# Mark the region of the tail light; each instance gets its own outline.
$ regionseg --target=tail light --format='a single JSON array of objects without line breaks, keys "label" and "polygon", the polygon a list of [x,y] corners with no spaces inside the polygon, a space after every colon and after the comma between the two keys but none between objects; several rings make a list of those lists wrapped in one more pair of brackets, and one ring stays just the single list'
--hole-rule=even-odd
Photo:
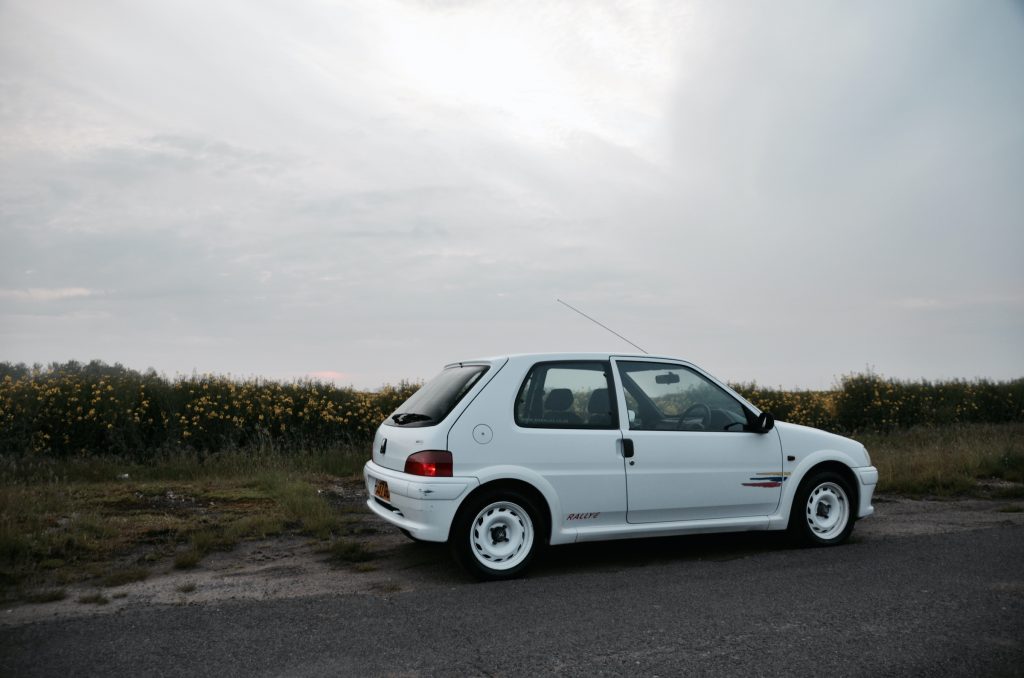
[{"label": "tail light", "polygon": [[452,452],[445,450],[424,450],[412,454],[405,460],[404,472],[413,475],[433,477],[453,477],[453,463]]}]

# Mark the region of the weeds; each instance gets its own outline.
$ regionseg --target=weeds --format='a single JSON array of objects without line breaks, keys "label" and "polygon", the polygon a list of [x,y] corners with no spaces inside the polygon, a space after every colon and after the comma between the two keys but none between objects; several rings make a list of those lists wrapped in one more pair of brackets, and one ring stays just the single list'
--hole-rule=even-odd
[{"label": "weeds", "polygon": [[34,603],[42,603],[55,602],[63,600],[68,596],[65,588],[57,588],[55,589],[43,589],[35,591],[29,594],[24,595],[23,599],[27,602]]},{"label": "weeds", "polygon": [[144,580],[149,577],[150,572],[147,568],[141,567],[133,567],[127,569],[114,571],[102,578],[101,585],[105,587],[115,587]]},{"label": "weeds", "polygon": [[223,534],[224,531],[210,527],[199,529],[193,532],[190,538],[188,548],[182,551],[176,552],[173,560],[175,569],[190,569],[196,567],[203,558],[211,552],[219,549],[228,550],[236,544],[237,540]]},{"label": "weeds", "polygon": [[269,536],[281,534],[284,530],[284,520],[278,516],[262,514],[244,516],[236,521],[225,526],[225,538],[229,541],[236,542],[242,539],[251,538],[263,539]]},{"label": "weeds", "polygon": [[191,569],[197,566],[206,553],[201,552],[193,547],[186,550],[177,552],[174,557],[173,563],[174,569]]},{"label": "weeds", "polygon": [[[1004,497],[1024,497],[1024,424],[980,425],[936,428],[920,427],[888,434],[876,434],[857,436],[868,448],[874,464],[879,470],[879,488],[885,492],[910,495],[926,495],[948,496],[968,494],[992,494]],[[987,490],[984,481],[990,479],[1005,481],[1006,485],[995,491]]]},{"label": "weeds", "polygon": [[375,557],[373,553],[367,550],[362,543],[342,538],[338,538],[333,541],[323,548],[323,552],[328,554],[328,560],[332,562],[341,564],[362,563],[371,560]]},{"label": "weeds", "polygon": [[116,482],[129,486],[142,482],[184,482],[226,479],[253,479],[268,476],[285,476],[297,473],[320,473],[344,477],[359,473],[370,455],[369,446],[365,444],[339,444],[333,447],[317,451],[301,451],[288,454],[279,450],[258,451],[237,449],[204,455],[192,450],[163,451],[144,461],[110,454],[88,455],[65,458],[42,455],[0,454],[0,483],[7,485],[79,482]]},{"label": "weeds", "polygon": [[322,539],[326,539],[339,529],[342,523],[340,517],[308,483],[290,481],[282,484],[276,491],[279,503],[284,513],[286,520],[295,522],[307,533]]}]

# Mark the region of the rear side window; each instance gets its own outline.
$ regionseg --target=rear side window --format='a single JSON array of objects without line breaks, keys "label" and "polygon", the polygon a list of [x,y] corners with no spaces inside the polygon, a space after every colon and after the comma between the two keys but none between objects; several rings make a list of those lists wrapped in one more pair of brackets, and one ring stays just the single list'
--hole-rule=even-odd
[{"label": "rear side window", "polygon": [[534,428],[561,428],[618,429],[618,423],[609,363],[595,361],[538,363],[529,372],[518,393],[515,406],[515,421],[519,426]]},{"label": "rear side window", "polygon": [[489,369],[486,365],[461,365],[447,368],[427,382],[392,413],[384,423],[391,426],[414,427],[434,426],[446,417]]}]

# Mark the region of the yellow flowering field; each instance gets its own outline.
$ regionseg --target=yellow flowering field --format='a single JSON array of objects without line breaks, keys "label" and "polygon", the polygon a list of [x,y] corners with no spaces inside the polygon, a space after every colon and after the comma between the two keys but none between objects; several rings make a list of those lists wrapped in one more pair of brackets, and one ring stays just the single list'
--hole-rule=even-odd
[{"label": "yellow flowering field", "polygon": [[754,384],[732,385],[735,389],[759,407],[772,413],[776,419],[815,427],[843,434],[871,432],[887,432],[919,426],[939,427],[962,424],[992,424],[1024,422],[1024,379],[1005,381],[978,380],[908,381],[889,379],[873,373],[844,375],[830,391],[787,390],[764,388]]},{"label": "yellow flowering field", "polygon": [[[143,461],[158,453],[185,450],[202,454],[231,450],[319,450],[367,440],[382,420],[419,386],[405,382],[370,392],[309,380],[286,382],[212,375],[198,375],[169,379],[151,371],[144,373],[95,361],[85,364],[75,362],[32,368],[0,362],[0,453],[68,457],[112,454]],[[736,390],[778,419],[844,433],[883,432],[923,425],[1024,422],[1024,378],[1011,381],[897,381],[869,373],[843,376],[831,391],[808,391],[765,388],[754,384],[736,384]]]},{"label": "yellow flowering field", "polygon": [[205,375],[168,379],[152,372],[142,373],[93,361],[87,365],[75,363],[30,369],[2,363],[0,369],[0,452],[41,454],[55,456],[114,454],[142,460],[158,451],[189,450],[211,452],[234,449],[271,448],[279,451],[318,449],[368,439],[381,421],[414,391],[418,385],[385,386],[375,392],[364,392],[315,381],[284,382]]}]

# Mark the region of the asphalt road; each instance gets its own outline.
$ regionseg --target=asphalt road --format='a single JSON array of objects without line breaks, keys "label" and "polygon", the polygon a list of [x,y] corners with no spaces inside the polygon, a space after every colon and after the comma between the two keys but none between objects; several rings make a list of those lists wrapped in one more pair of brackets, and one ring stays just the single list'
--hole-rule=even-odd
[{"label": "asphalt road", "polygon": [[93,617],[68,618],[0,628],[0,674],[7,676],[137,675],[142,676],[523,675],[964,676],[1024,675],[1024,526],[1014,525],[943,534],[897,537],[860,536],[844,548],[789,550],[768,534],[681,538],[555,548],[527,580],[476,585],[453,570],[437,546],[438,567],[423,574],[432,582],[417,590],[179,606],[146,606]]}]

